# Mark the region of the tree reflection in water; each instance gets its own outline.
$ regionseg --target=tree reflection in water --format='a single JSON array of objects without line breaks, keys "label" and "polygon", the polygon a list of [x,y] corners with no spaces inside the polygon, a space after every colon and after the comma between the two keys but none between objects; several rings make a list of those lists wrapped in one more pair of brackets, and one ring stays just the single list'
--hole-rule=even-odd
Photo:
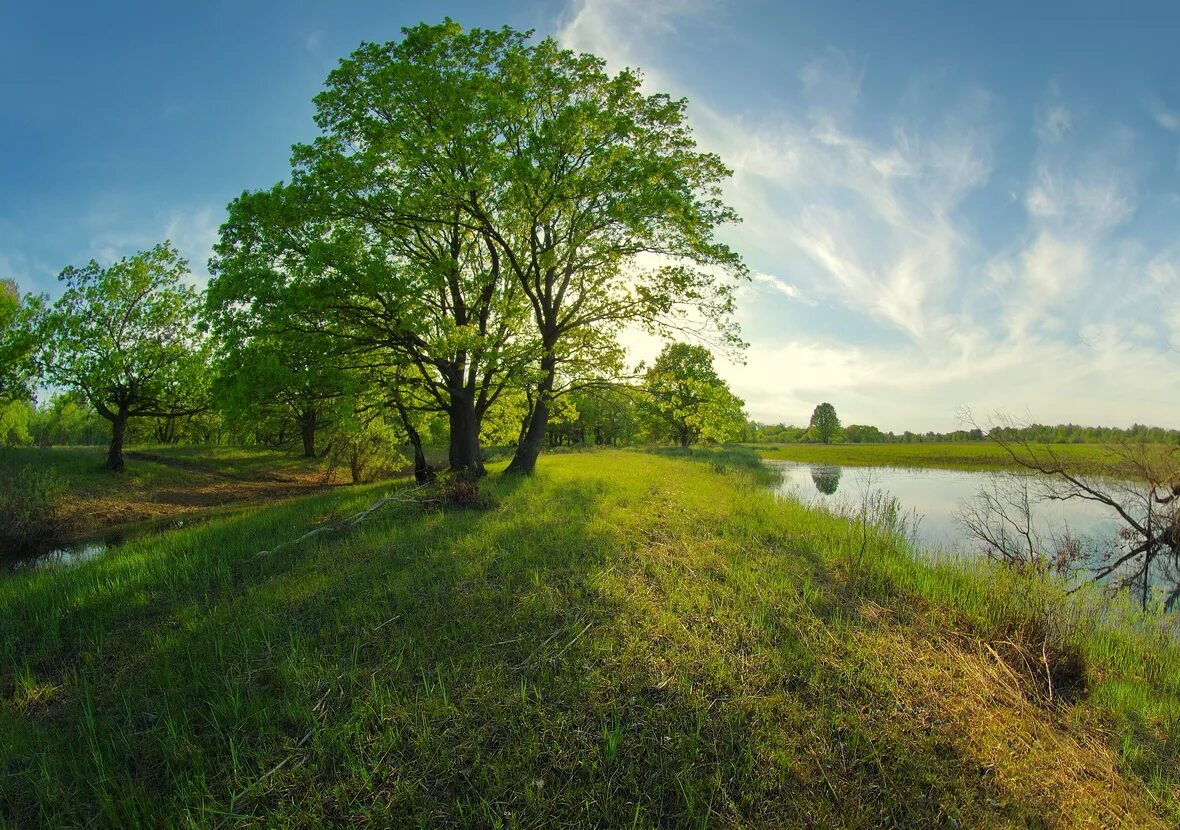
[{"label": "tree reflection in water", "polygon": [[837,491],[842,473],[842,468],[838,466],[822,465],[813,465],[810,469],[812,479],[817,490],[824,495],[833,495]]}]

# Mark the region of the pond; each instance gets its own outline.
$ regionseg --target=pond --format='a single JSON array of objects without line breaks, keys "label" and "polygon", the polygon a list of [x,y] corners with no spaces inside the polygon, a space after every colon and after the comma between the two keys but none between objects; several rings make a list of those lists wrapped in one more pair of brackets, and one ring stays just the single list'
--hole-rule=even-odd
[{"label": "pond", "polygon": [[[973,499],[994,474],[989,472],[887,467],[846,467],[766,459],[764,463],[781,470],[781,479],[775,488],[778,493],[813,505],[839,509],[857,504],[865,490],[881,490],[897,498],[905,510],[914,510],[920,518],[916,540],[923,548],[961,555],[980,555],[982,545],[968,533],[957,518],[960,506]],[[1037,528],[1045,539],[1067,528],[1075,535],[1107,538],[1121,526],[1115,514],[1104,506],[1082,500],[1036,504],[1034,516]]]}]

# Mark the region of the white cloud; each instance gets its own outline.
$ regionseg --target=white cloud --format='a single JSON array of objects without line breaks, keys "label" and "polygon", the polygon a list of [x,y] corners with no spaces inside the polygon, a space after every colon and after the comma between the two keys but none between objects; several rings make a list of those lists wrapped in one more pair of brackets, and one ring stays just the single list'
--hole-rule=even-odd
[{"label": "white cloud", "polygon": [[[175,208],[165,213],[159,213],[149,219],[151,225],[138,218],[133,224],[118,200],[107,199],[93,208],[86,223],[91,232],[88,244],[70,259],[77,264],[93,258],[105,265],[151,247],[168,239],[188,261],[194,284],[202,287],[209,278],[207,263],[217,239],[220,225],[224,218],[224,209],[206,206],[195,208]],[[135,224],[145,229],[132,231],[126,229]]]},{"label": "white cloud", "polygon": [[1128,177],[1116,168],[1109,167],[1089,169],[1073,176],[1057,175],[1043,165],[1037,168],[1035,180],[1025,197],[1025,204],[1029,214],[1036,219],[1059,219],[1088,232],[1102,231],[1124,223],[1131,218],[1136,206],[1133,194],[1133,186]]},{"label": "white cloud", "polygon": [[[1180,267],[1180,255],[1161,259],[1131,235],[1140,208],[1135,136],[1128,130],[1103,123],[1104,133],[1086,132],[1078,114],[1061,102],[1060,84],[1050,83],[1050,101],[1032,120],[1039,144],[1030,168],[995,174],[1001,102],[981,88],[942,90],[931,77],[910,85],[884,130],[865,130],[882,119],[869,116],[862,91],[870,67],[837,49],[801,63],[797,71],[798,110],[731,111],[729,102],[707,101],[671,81],[657,51],[684,8],[703,15],[698,4],[670,1],[634,8],[617,0],[579,2],[561,33],[564,41],[607,57],[613,68],[641,63],[655,87],[690,98],[689,115],[701,146],[716,152],[735,171],[725,193],[745,222],[726,236],[753,268],[753,287],[740,296],[740,315],[751,346],[744,366],[719,367],[757,419],[804,422],[818,400],[833,400],[846,422],[875,423],[885,429],[956,429],[956,409],[1029,411],[1042,421],[1175,423],[1174,390],[1180,380],[1180,361],[1160,341],[1167,334],[1180,349]],[[976,195],[1002,213],[979,219]],[[799,300],[820,304],[810,318],[797,313]],[[784,339],[779,316],[790,320],[792,335]]]},{"label": "white cloud", "polygon": [[751,277],[754,283],[766,285],[773,290],[793,300],[803,302],[809,305],[815,305],[814,301],[807,299],[798,287],[774,275],[762,272],[752,272]]}]

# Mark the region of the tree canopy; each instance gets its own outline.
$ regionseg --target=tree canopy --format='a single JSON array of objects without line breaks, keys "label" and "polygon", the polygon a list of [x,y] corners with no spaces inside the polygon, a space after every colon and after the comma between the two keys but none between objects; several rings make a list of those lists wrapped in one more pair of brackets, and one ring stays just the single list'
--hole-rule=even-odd
[{"label": "tree canopy", "polygon": [[726,441],[738,437],[745,423],[744,402],[732,393],[713,368],[713,355],[704,346],[684,343],[674,343],[666,346],[646,374],[643,385],[643,407],[651,436],[657,440],[669,440],[686,447],[701,440]]},{"label": "tree canopy", "polygon": [[64,292],[40,319],[38,329],[45,380],[80,393],[113,428],[107,466],[114,471],[123,469],[122,447],[129,418],[174,416],[202,410],[207,406],[208,372],[206,344],[197,327],[199,307],[197,291],[183,281],[188,277],[187,263],[167,241],[105,268],[93,260],[85,266],[65,268],[58,278],[67,285]]},{"label": "tree canopy", "polygon": [[811,417],[809,425],[809,435],[814,439],[826,444],[841,434],[841,424],[834,407],[831,403],[823,402],[816,407]]},{"label": "tree canopy", "polygon": [[452,467],[481,474],[479,436],[483,418],[501,397],[524,401],[520,440],[510,470],[531,472],[547,432],[548,414],[555,399],[590,378],[603,381],[619,367],[617,333],[627,323],[667,331],[699,327],[730,347],[741,344],[731,319],[734,278],[745,275],[739,256],[713,237],[717,228],[738,218],[720,199],[720,184],[729,172],[715,155],[699,152],[684,118],[685,101],[641,92],[640,76],[630,69],[611,76],[600,59],[509,29],[466,31],[450,20],[406,29],[400,42],[364,44],[335,69],[315,101],[320,137],[293,150],[291,184],[238,198],[222,235],[209,302],[324,338],[371,368],[395,368],[416,397],[450,416]]},{"label": "tree canopy", "polygon": [[0,403],[26,398],[31,396],[30,382],[36,369],[33,360],[36,342],[33,322],[41,304],[41,298],[31,295],[21,296],[17,284],[12,279],[2,279],[0,283]]}]

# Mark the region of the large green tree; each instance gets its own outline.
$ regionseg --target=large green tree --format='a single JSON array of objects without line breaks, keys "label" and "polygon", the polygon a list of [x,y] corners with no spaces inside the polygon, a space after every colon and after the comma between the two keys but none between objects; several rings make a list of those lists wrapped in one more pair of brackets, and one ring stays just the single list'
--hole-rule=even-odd
[{"label": "large green tree", "polygon": [[124,468],[123,447],[128,422],[131,418],[178,416],[206,409],[209,378],[207,347],[197,327],[199,304],[197,292],[185,282],[189,275],[187,263],[168,241],[104,268],[94,261],[82,267],[67,267],[58,277],[66,285],[64,292],[40,319],[41,360],[47,381],[79,393],[112,427],[107,467],[118,472]]},{"label": "large green tree", "polygon": [[[502,268],[499,253],[483,236],[458,220],[455,193],[426,167],[435,156],[462,155],[474,142],[461,131],[443,138],[427,135],[430,115],[404,113],[404,102],[384,110],[390,90],[378,91],[370,103],[347,80],[351,64],[346,60],[317,101],[319,121],[326,134],[314,144],[295,148],[294,184],[243,196],[230,205],[230,220],[223,228],[208,299],[221,323],[314,340],[349,365],[363,368],[379,385],[396,376],[403,387],[397,399],[408,398],[447,414],[450,426],[450,466],[470,476],[483,473],[479,436],[483,418],[519,373],[533,350],[522,293]],[[395,72],[383,81],[396,89],[400,78]],[[415,95],[417,105],[431,103]]]},{"label": "large green tree", "polygon": [[[668,332],[681,327],[703,327],[731,346],[739,343],[731,321],[733,277],[745,274],[739,256],[714,238],[715,229],[737,217],[720,199],[720,185],[729,172],[715,155],[699,152],[685,120],[685,101],[643,93],[639,74],[629,69],[611,76],[599,58],[562,49],[552,38],[531,43],[529,34],[507,29],[466,31],[449,21],[412,27],[400,42],[364,45],[330,75],[327,89],[317,99],[317,120],[325,134],[312,145],[296,149],[296,181],[308,183],[388,248],[392,240],[420,274],[441,276],[465,244],[486,259],[473,288],[455,308],[475,307],[468,298],[506,278],[519,289],[533,337],[527,379],[529,404],[511,471],[531,473],[544,442],[550,406],[583,368],[601,364],[594,356],[614,349],[618,330],[630,323]],[[448,380],[454,429],[470,418],[469,391]],[[463,377],[462,369],[435,367],[432,371]],[[477,346],[460,350],[468,360]]]},{"label": "large green tree", "polygon": [[823,402],[815,408],[810,420],[808,432],[810,437],[825,444],[830,443],[833,438],[841,435],[841,424],[834,407],[831,403]]},{"label": "large green tree", "polygon": [[658,440],[669,440],[686,447],[703,439],[721,442],[737,438],[745,423],[744,402],[730,391],[726,383],[715,372],[712,353],[701,345],[674,343],[666,346],[646,373],[643,385],[643,409],[647,417],[649,433]]}]

